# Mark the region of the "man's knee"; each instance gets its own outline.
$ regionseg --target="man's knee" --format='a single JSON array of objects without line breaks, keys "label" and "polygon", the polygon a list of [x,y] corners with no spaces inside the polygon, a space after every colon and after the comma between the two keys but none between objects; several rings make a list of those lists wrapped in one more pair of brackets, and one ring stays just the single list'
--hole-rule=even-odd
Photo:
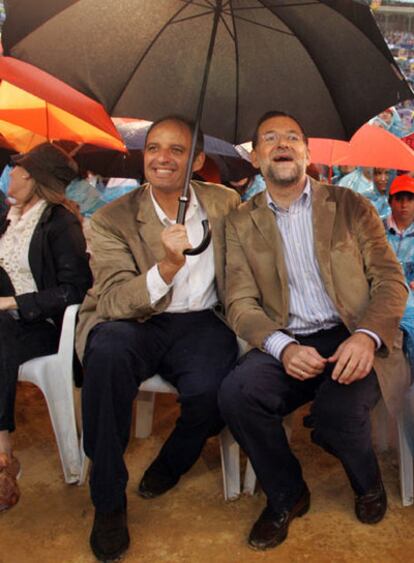
[{"label": "man's knee", "polygon": [[312,410],[313,431],[311,435],[313,442],[323,447],[328,451],[342,449],[342,447],[350,448],[357,447],[369,446],[371,442],[370,421],[369,409],[361,406],[351,409],[348,404],[333,403],[317,404]]},{"label": "man's knee", "polygon": [[97,386],[101,391],[118,389],[125,393],[135,396],[139,380],[138,373],[139,366],[134,358],[134,345],[128,323],[112,321],[98,324],[92,331],[88,339],[83,362],[84,372],[84,393],[97,392]]},{"label": "man's knee", "polygon": [[233,372],[225,378],[222,383],[218,395],[218,402],[220,411],[224,419],[227,420],[239,415],[246,411],[246,399],[244,395],[239,381],[237,375]]},{"label": "man's knee", "polygon": [[341,429],[357,430],[366,424],[369,420],[369,409],[363,405],[351,405],[345,401],[336,401],[338,402],[329,401],[319,402],[315,401],[312,407],[312,419],[315,427],[327,427],[340,430]]},{"label": "man's knee", "polygon": [[126,351],[130,344],[132,334],[128,323],[116,321],[108,321],[96,325],[92,330],[88,338],[85,354],[85,363],[96,357],[101,358],[105,357],[114,359],[117,355],[122,356]]}]

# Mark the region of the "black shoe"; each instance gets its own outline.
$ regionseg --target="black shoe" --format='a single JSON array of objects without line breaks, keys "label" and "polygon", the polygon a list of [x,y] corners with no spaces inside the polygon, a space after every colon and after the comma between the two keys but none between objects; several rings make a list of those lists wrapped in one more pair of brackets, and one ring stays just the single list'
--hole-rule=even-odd
[{"label": "black shoe", "polygon": [[143,498],[148,499],[155,498],[163,494],[175,486],[180,478],[174,478],[160,473],[154,470],[149,467],[144,474],[138,486],[138,494]]},{"label": "black shoe", "polygon": [[114,512],[106,513],[95,511],[95,517],[90,539],[90,545],[93,552],[97,559],[101,562],[107,563],[119,559],[124,552],[129,548],[130,540],[127,524],[126,509],[122,509]]},{"label": "black shoe", "polygon": [[360,522],[367,524],[374,524],[380,522],[383,518],[387,509],[387,496],[381,479],[376,487],[363,495],[356,496],[355,501],[355,513]]},{"label": "black shoe", "polygon": [[275,547],[280,544],[286,539],[290,522],[296,517],[300,517],[308,512],[310,505],[310,493],[308,489],[305,485],[302,495],[290,511],[286,510],[276,513],[267,507],[264,510],[253,526],[248,539],[248,546],[256,550],[264,550]]}]

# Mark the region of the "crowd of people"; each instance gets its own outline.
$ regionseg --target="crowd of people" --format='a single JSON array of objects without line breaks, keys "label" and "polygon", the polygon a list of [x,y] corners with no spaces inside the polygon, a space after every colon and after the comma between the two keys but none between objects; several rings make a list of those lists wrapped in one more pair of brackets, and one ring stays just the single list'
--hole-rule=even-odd
[{"label": "crowd of people", "polygon": [[[184,224],[175,221],[192,140],[192,124],[178,116],[166,116],[149,127],[144,148],[144,182],[127,190],[113,201],[100,203],[99,182],[91,190],[75,191],[79,167],[61,148],[47,142],[13,159],[4,187],[8,203],[0,218],[0,362],[0,511],[9,509],[19,501],[19,462],[13,451],[14,409],[18,366],[27,359],[56,352],[64,308],[73,303],[81,303],[75,347],[83,368],[82,413],[85,452],[91,460],[90,490],[95,512],[90,539],[91,550],[100,561],[117,559],[129,546],[126,488],[129,474],[123,457],[129,440],[133,401],[142,382],[157,373],[177,388],[181,413],[171,434],[140,480],[137,493],[148,501],[171,490],[196,461],[208,437],[219,434],[225,423],[249,457],[266,497],[266,505],[249,533],[248,545],[262,551],[285,541],[291,520],[308,512],[312,496],[284,433],[283,418],[305,403],[313,402],[307,422],[314,442],[341,461],[355,499],[354,510],[358,522],[371,525],[381,521],[387,511],[387,496],[372,443],[369,414],[382,395],[391,414],[399,411],[411,381],[409,358],[414,363],[414,244],[414,177],[381,168],[335,170],[335,186],[320,181],[320,170],[311,169],[307,135],[295,117],[276,110],[263,114],[252,135],[252,163],[260,174],[220,185],[206,181],[201,175],[205,161],[202,132],[198,136],[192,172],[202,179],[192,179]],[[202,240],[204,219],[210,223],[212,242],[203,253],[187,255]],[[245,341],[248,351],[240,357],[236,336]],[[89,218],[87,248],[81,212]]]}]

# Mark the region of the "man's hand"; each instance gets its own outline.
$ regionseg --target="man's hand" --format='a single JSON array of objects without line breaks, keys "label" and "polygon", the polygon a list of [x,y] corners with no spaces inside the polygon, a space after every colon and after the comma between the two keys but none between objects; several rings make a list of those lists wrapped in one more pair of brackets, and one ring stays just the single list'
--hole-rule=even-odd
[{"label": "man's hand", "polygon": [[334,354],[327,360],[336,364],[332,374],[332,379],[344,384],[349,384],[355,381],[366,377],[371,370],[373,366],[376,344],[374,340],[366,334],[358,331],[341,343]]},{"label": "man's hand", "polygon": [[291,343],[286,346],[282,352],[281,358],[285,371],[291,376],[302,381],[308,379],[313,378],[322,373],[325,368],[327,360],[320,355],[315,348],[301,345],[296,343]]},{"label": "man's hand", "polygon": [[14,297],[10,296],[11,297],[0,297],[0,310],[4,311],[7,310],[17,310],[18,308],[16,301]]},{"label": "man's hand", "polygon": [[184,225],[176,224],[165,228],[161,235],[161,239],[165,253],[165,258],[157,265],[161,276],[167,284],[171,283],[175,275],[185,263],[185,257],[183,251],[192,247],[188,239],[186,229]]}]

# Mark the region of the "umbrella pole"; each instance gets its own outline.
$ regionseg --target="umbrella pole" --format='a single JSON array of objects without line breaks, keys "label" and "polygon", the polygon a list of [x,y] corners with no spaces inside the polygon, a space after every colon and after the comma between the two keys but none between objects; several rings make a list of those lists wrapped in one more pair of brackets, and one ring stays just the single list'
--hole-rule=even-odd
[{"label": "umbrella pole", "polygon": [[[181,196],[179,198],[179,206],[176,220],[177,224],[184,224],[186,212],[189,200],[189,191],[196,146],[197,141],[197,137],[199,133],[209,73],[219,21],[222,10],[222,0],[217,0],[212,30],[204,71],[203,79],[201,87],[199,101],[192,136],[192,140],[184,184]],[[201,243],[198,247],[183,252],[188,255],[195,255],[199,254],[205,250],[209,244],[211,239],[211,231],[207,220],[202,221],[203,229],[203,239]]]}]

